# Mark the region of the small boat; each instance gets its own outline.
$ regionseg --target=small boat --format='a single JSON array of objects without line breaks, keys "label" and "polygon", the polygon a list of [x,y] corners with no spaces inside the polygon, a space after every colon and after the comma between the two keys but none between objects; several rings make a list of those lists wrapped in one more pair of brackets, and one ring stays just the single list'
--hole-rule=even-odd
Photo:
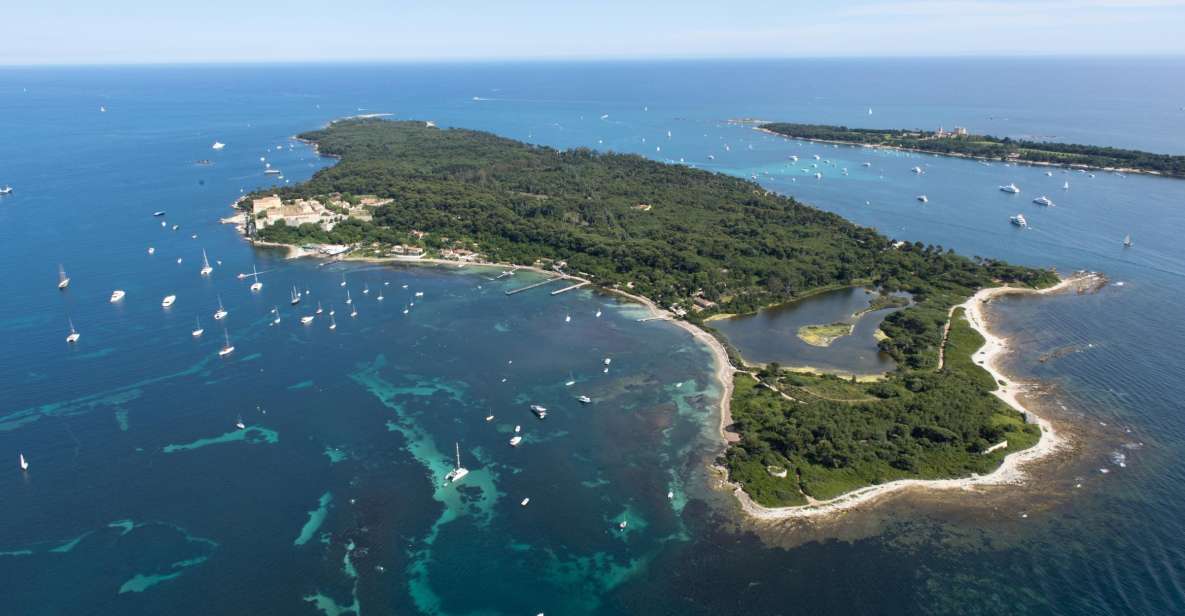
[{"label": "small boat", "polygon": [[70,278],[66,274],[62,265],[59,265],[59,280],[58,287],[61,291],[67,289],[70,283]]},{"label": "small boat", "polygon": [[1046,196],[1042,195],[1040,197],[1033,199],[1033,203],[1043,206],[1050,207],[1054,206],[1054,203]]},{"label": "small boat", "polygon": [[536,404],[532,404],[529,408],[536,417],[541,420],[546,418],[547,414],[547,409],[540,405]]},{"label": "small boat", "polygon": [[674,492],[672,491],[668,491],[667,496],[668,500],[672,500],[674,497]]},{"label": "small boat", "polygon": [[422,297],[424,296],[424,292],[420,291],[416,291],[414,295],[416,297]]},{"label": "small boat", "polygon": [[1053,175],[1054,174],[1050,171],[1046,171],[1045,174],[1048,177],[1052,177]]},{"label": "small boat", "polygon": [[1023,214],[1017,214],[1017,215],[1010,217],[1010,223],[1018,227],[1023,228],[1027,228],[1028,226],[1027,222]]},{"label": "small boat", "polygon": [[225,345],[219,351],[219,356],[226,356],[232,353],[236,348],[230,343],[228,331],[227,333],[224,329]]},{"label": "small boat", "polygon": [[331,308],[328,313],[331,317],[332,316],[335,314],[335,310],[332,308]]},{"label": "small boat", "polygon": [[109,303],[115,303],[121,301],[126,295],[125,291],[120,289],[115,289],[112,293],[109,299]]},{"label": "small boat", "polygon": [[238,430],[245,430],[246,426],[242,419],[241,414],[237,419],[235,426]]},{"label": "small boat", "polygon": [[149,248],[148,246],[147,252],[149,255],[153,255],[155,252],[155,248],[150,246]]},{"label": "small boat", "polygon": [[459,443],[456,443],[456,464],[453,470],[448,473],[445,478],[445,484],[452,483],[459,481],[469,473],[468,469],[464,468],[461,464],[459,450]]},{"label": "small boat", "polygon": [[298,304],[301,300],[301,295],[297,290],[295,286],[293,286],[291,295],[290,304],[294,305]]},{"label": "small boat", "polygon": [[577,382],[574,380],[570,380],[564,383],[567,388],[572,386]]},{"label": "small boat", "polygon": [[870,162],[863,162],[862,165],[864,167],[871,167],[872,163]]},{"label": "small boat", "polygon": [[177,231],[179,228],[179,224],[175,224],[170,228],[174,231]]},{"label": "small boat", "polygon": [[224,148],[226,144],[225,144],[221,142],[217,141],[212,144],[211,148],[215,150],[220,150]]},{"label": "small boat", "polygon": [[598,310],[595,314],[596,319],[597,318],[600,318],[602,315],[602,311]]},{"label": "small boat", "polygon": [[924,170],[919,166],[914,166],[911,170],[914,174],[920,175],[924,174]]},{"label": "small boat", "polygon": [[1070,186],[1068,181],[1065,181],[1062,188],[1064,189],[1062,190],[1067,190],[1071,187]]},{"label": "small boat", "polygon": [[403,289],[407,289],[409,285],[408,284],[404,284],[400,286]]},{"label": "small boat", "polygon": [[176,295],[167,295],[162,299],[161,306],[167,308],[173,305],[176,300]]},{"label": "small boat", "polygon": [[162,220],[160,224],[161,227],[163,228],[167,227],[167,222]]},{"label": "small boat", "polygon": [[490,422],[494,420],[495,416],[491,414],[491,415],[486,416],[485,419],[486,422]]},{"label": "small boat", "polygon": [[605,366],[609,366],[611,363],[611,358],[606,358],[602,361]]},{"label": "small boat", "polygon": [[571,317],[570,315],[566,315],[565,318],[565,323],[567,323],[571,321]]},{"label": "small boat", "polygon": [[204,332],[204,328],[201,326],[199,317],[195,317],[195,322],[196,326],[195,329],[191,332],[193,337],[197,338],[202,336]]},{"label": "small boat", "polygon": [[513,447],[517,447],[522,441],[522,436],[518,435],[514,435],[509,441],[509,445]]},{"label": "small boat", "polygon": [[336,323],[333,315],[331,313],[330,316],[330,322],[329,329],[331,330],[335,330],[336,328]]},{"label": "small boat", "polygon": [[202,253],[203,257],[203,265],[199,273],[203,276],[207,276],[211,274],[214,268],[210,265],[206,251],[203,249]]},{"label": "small boat", "polygon": [[576,399],[580,402],[584,404],[588,404],[591,403],[592,399],[586,395],[581,395]]},{"label": "small boat", "polygon": [[164,216],[166,212],[162,210],[160,211],[155,211],[153,214],[154,217],[159,217]]},{"label": "small boat", "polygon": [[178,264],[181,264],[183,260],[181,257],[179,257],[176,259],[176,263]]},{"label": "small boat", "polygon": [[314,321],[315,317],[310,315],[306,315],[301,317],[300,321],[302,325],[307,325]]},{"label": "small boat", "polygon": [[0,187],[0,196],[9,195],[14,191],[10,185],[5,185],[2,187]]},{"label": "small boat", "polygon": [[261,290],[263,285],[258,279],[258,273],[256,268],[253,264],[253,271],[252,275],[254,278],[254,282],[250,286],[250,290],[253,292],[257,292]]},{"label": "small boat", "polygon": [[1127,235],[1126,235],[1123,241],[1123,245],[1125,248],[1129,248],[1133,245],[1132,240],[1130,234],[1129,234]]},{"label": "small boat", "polygon": [[67,343],[76,343],[80,337],[80,335],[72,324],[72,320],[68,319],[70,330],[70,332],[66,338]]},{"label": "small boat", "polygon": [[521,429],[521,425],[516,425],[514,429],[514,433],[517,434],[521,433],[522,427]]},{"label": "small boat", "polygon": [[215,320],[221,320],[228,315],[228,311],[226,311],[222,303],[219,294],[218,297],[218,302],[219,306],[213,315]]},{"label": "small boat", "polygon": [[520,506],[524,507],[528,505],[530,501],[529,497],[525,498],[523,498],[520,502]]},{"label": "small boat", "polygon": [[405,315],[409,313],[409,307],[405,305],[405,307],[402,312]]},{"label": "small boat", "polygon": [[280,175],[282,172],[278,169],[269,168],[264,171],[265,175]]},{"label": "small boat", "polygon": [[1013,183],[1006,185],[1002,185],[998,187],[1000,191],[1012,194],[1017,194],[1021,192],[1019,188]]},{"label": "small boat", "polygon": [[26,459],[23,455],[23,453],[18,453],[19,461],[19,467],[21,471],[28,471],[29,465]]},{"label": "small boat", "polygon": [[619,531],[620,530],[624,530],[626,529],[628,525],[628,521],[624,520],[618,524]]},{"label": "small boat", "polygon": [[323,310],[320,302],[318,302],[317,307],[315,311],[315,314],[319,315],[323,313]]},{"label": "small boat", "polygon": [[925,195],[920,195],[916,197],[919,202],[926,203],[928,202],[928,197]]}]

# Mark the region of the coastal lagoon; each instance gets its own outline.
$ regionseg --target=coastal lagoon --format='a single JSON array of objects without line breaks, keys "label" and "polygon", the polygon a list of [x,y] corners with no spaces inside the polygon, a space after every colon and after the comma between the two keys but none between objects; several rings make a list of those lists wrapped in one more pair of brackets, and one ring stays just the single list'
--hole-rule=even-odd
[{"label": "coastal lagoon", "polygon": [[[709,325],[720,331],[748,362],[762,363],[775,362],[790,368],[815,369],[833,373],[861,375],[883,374],[894,369],[896,362],[879,350],[875,334],[881,321],[896,308],[868,310],[875,294],[867,289],[856,287],[826,292],[782,305],[764,309],[754,314],[714,320]],[[812,345],[799,336],[800,328],[842,322],[851,323],[851,334],[840,337],[825,346]]]},{"label": "coastal lagoon", "polygon": [[[889,127],[964,125],[981,132],[1178,152],[1185,132],[1178,60],[841,61],[718,63],[4,69],[0,74],[0,182],[16,189],[0,201],[0,246],[7,301],[0,317],[0,453],[12,466],[0,475],[0,590],[8,613],[509,614],[930,613],[1171,614],[1182,606],[1185,459],[1178,307],[1185,303],[1185,259],[1176,240],[1185,226],[1185,182],[1145,176],[1088,175],[796,142],[725,122],[738,117]],[[274,251],[254,251],[218,220],[243,189],[303,180],[326,164],[290,135],[357,113],[385,113],[486,130],[546,146],[614,149],[740,175],[893,236],[1034,266],[1102,270],[1112,282],[1096,294],[1000,299],[989,308],[995,330],[1011,338],[1007,371],[1036,382],[1029,400],[1075,439],[1077,449],[1037,469],[1031,484],[967,495],[904,495],[819,529],[744,524],[730,495],[716,491],[708,465],[719,451],[712,357],[685,332],[663,322],[639,323],[641,307],[592,292],[504,294],[533,275],[490,281],[498,271],[285,261]],[[456,442],[470,474],[458,487],[442,487]],[[788,158],[831,159],[819,181]],[[233,276],[254,266],[264,273],[259,295]],[[337,330],[322,316],[301,327],[318,302],[336,310]],[[197,275],[203,247],[216,266],[210,279]],[[353,319],[344,306],[343,273],[360,314]],[[74,280],[65,293],[55,289],[59,262]],[[64,343],[69,317],[83,335],[75,348]],[[1023,211],[1033,229],[1013,229],[1006,218]],[[223,324],[237,350],[220,360]],[[1014,78],[1012,89],[986,87],[1003,73]],[[287,304],[293,286],[310,294],[297,307]],[[520,448],[506,443],[516,424],[525,430]],[[530,416],[531,402],[550,408],[544,422]],[[1029,201],[1044,192],[1058,205],[1042,209]],[[995,189],[1011,181],[1023,188],[1018,198]],[[30,458],[28,474],[16,470],[17,451]],[[115,287],[128,291],[122,304],[107,302]],[[159,307],[166,292],[179,296],[172,309]],[[284,177],[264,176],[262,156]],[[214,322],[219,295],[230,315]],[[196,316],[207,333],[191,337]]]}]

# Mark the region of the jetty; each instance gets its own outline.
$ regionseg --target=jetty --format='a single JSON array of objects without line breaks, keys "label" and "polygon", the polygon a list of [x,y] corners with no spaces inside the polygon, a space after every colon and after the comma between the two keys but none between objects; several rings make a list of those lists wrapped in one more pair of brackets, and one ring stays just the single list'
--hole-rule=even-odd
[{"label": "jetty", "polygon": [[582,287],[590,283],[586,280],[569,286],[553,291],[549,294],[553,296]]},{"label": "jetty", "polygon": [[513,295],[521,292],[526,291],[551,283],[551,282],[565,278],[564,276],[556,276],[551,278],[537,282],[518,288],[509,290],[504,293],[508,296]]}]

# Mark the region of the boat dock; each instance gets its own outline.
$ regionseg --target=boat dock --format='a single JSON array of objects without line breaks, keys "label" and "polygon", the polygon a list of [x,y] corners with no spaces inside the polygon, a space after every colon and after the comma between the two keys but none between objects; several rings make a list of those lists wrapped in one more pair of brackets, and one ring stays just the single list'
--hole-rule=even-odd
[{"label": "boat dock", "polygon": [[575,284],[556,290],[551,292],[550,295],[554,296],[572,290],[577,289],[590,283],[587,281],[582,281]]},{"label": "boat dock", "polygon": [[637,319],[637,322],[641,323],[659,320],[670,320],[671,317],[668,315],[655,315]]},{"label": "boat dock", "polygon": [[526,286],[506,291],[505,295],[512,295],[539,287],[560,279],[564,278],[564,276],[558,276],[530,284]]}]

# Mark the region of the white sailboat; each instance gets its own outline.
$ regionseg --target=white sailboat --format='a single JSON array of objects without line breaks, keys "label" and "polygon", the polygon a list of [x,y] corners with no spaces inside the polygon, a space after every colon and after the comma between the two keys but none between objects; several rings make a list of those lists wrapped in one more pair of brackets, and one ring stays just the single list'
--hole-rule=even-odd
[{"label": "white sailboat", "polygon": [[224,330],[225,341],[225,345],[219,352],[219,356],[226,356],[232,353],[236,348],[230,343],[228,331]]},{"label": "white sailboat", "polygon": [[1068,181],[1065,181],[1062,188],[1064,189],[1062,190],[1067,190],[1071,187],[1070,186]]},{"label": "white sailboat", "polygon": [[235,427],[239,430],[245,430],[246,426],[240,414],[236,420]]},{"label": "white sailboat", "polygon": [[202,336],[204,332],[204,328],[200,325],[200,318],[195,316],[195,323],[196,327],[192,332],[192,336],[196,338]]},{"label": "white sailboat", "polygon": [[72,320],[68,319],[70,330],[70,332],[66,338],[67,343],[76,343],[80,337],[80,335],[72,324]]},{"label": "white sailboat", "polygon": [[301,300],[301,295],[293,284],[290,303],[294,305],[298,304]]},{"label": "white sailboat", "polygon": [[346,276],[344,272],[342,275],[342,279],[339,286],[344,287],[348,286],[347,285]]},{"label": "white sailboat", "polygon": [[459,450],[459,443],[455,443],[456,451],[456,464],[453,470],[448,473],[445,478],[445,483],[453,483],[459,481],[469,473],[468,469],[464,468],[461,464]]},{"label": "white sailboat", "polygon": [[263,285],[258,278],[258,273],[256,268],[253,264],[253,271],[252,275],[255,281],[250,285],[250,290],[253,292],[257,292],[261,290]]},{"label": "white sailboat", "polygon": [[353,307],[351,312],[350,315],[353,318],[357,316],[358,314],[356,307]]},{"label": "white sailboat", "polygon": [[352,299],[350,295],[348,288],[345,302],[348,306],[352,304]]},{"label": "white sailboat", "polygon": [[1129,234],[1127,235],[1126,235],[1123,241],[1123,245],[1125,248],[1130,247],[1133,245],[1132,240],[1130,234]]},{"label": "white sailboat", "polygon": [[228,311],[224,307],[221,301],[220,294],[218,296],[218,309],[215,311],[213,316],[215,320],[222,320],[228,315]]},{"label": "white sailboat", "polygon": [[281,318],[279,314],[278,307],[274,306],[272,312],[274,315],[273,322],[272,320],[273,325],[277,325],[281,322]]},{"label": "white sailboat", "polygon": [[64,266],[59,265],[59,279],[58,288],[61,290],[65,290],[69,286],[70,282],[70,278],[66,274],[64,270]]},{"label": "white sailboat", "polygon": [[203,248],[202,252],[203,258],[203,265],[199,273],[203,276],[208,276],[213,272],[213,267],[210,265],[206,251]]},{"label": "white sailboat", "polygon": [[331,330],[335,330],[336,328],[336,323],[333,314],[330,314],[330,322],[329,329]]},{"label": "white sailboat", "polygon": [[315,314],[319,315],[323,313],[323,310],[320,302],[317,302],[317,307],[315,311]]},{"label": "white sailboat", "polygon": [[19,453],[19,467],[21,471],[28,471],[29,465],[26,459],[23,455],[23,453]]}]

